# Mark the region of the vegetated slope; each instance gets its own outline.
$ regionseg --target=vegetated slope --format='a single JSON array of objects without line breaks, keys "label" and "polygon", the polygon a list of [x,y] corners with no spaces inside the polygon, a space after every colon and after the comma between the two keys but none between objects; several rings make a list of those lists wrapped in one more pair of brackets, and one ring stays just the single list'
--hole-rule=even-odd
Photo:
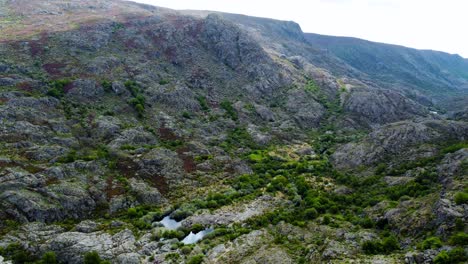
[{"label": "vegetated slope", "polygon": [[[468,89],[468,65],[467,60],[459,56],[436,51],[424,50],[418,50],[395,45],[383,44],[350,37],[337,37],[306,33],[305,37],[311,44],[325,51],[338,57],[351,66],[362,72],[367,74],[381,85],[405,91],[410,94],[415,90],[428,97],[436,99],[441,104],[448,107],[452,106],[447,101],[451,102],[456,99],[460,100],[459,96],[467,97]],[[462,102],[466,103],[466,99],[453,107],[456,108],[462,106]]]},{"label": "vegetated slope", "polygon": [[[356,261],[369,262],[394,262],[411,261],[445,259],[451,263],[464,261],[466,206],[466,150],[467,126],[462,114],[454,115],[456,122],[431,114],[426,107],[394,89],[385,89],[354,67],[308,43],[296,23],[228,14],[193,11],[181,12],[123,1],[17,1],[1,1],[0,89],[0,255],[17,263],[58,260],[67,263],[80,263],[101,258],[116,263],[245,263],[262,261],[268,263],[304,263]],[[215,230],[205,239],[191,246],[180,243],[186,235],[211,227]],[[163,229],[158,222],[167,214],[182,223],[178,230]]]}]

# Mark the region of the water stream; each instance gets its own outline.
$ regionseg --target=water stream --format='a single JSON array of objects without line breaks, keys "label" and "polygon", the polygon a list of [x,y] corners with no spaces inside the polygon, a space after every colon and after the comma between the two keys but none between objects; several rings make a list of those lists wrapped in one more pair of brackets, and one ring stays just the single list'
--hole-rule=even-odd
[{"label": "water stream", "polygon": [[[182,243],[187,244],[193,244],[199,241],[205,237],[208,234],[212,233],[215,230],[212,228],[208,228],[196,233],[190,232],[190,234],[185,237],[182,241]],[[165,216],[160,222],[165,228],[171,230],[175,230],[181,227],[181,222],[179,222],[173,219],[169,216]]]},{"label": "water stream", "polygon": [[170,217],[171,216],[165,216],[160,222],[165,228],[171,230],[175,230],[180,227],[181,227],[181,222],[178,222]]}]

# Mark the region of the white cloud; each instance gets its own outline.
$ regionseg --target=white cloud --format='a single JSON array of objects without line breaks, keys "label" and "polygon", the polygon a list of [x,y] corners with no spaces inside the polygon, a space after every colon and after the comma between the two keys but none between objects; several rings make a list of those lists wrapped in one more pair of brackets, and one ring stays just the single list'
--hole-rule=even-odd
[{"label": "white cloud", "polygon": [[295,21],[301,25],[303,31],[331,35],[348,36],[357,37],[374,41],[397,44],[415,48],[439,50],[451,53],[457,53],[468,59],[468,34],[464,33],[468,24],[468,1],[464,0],[314,0],[290,0],[286,1],[272,0],[268,1],[260,0],[199,0],[195,1],[181,0],[136,0],[140,2],[176,9],[191,9],[220,11]]}]

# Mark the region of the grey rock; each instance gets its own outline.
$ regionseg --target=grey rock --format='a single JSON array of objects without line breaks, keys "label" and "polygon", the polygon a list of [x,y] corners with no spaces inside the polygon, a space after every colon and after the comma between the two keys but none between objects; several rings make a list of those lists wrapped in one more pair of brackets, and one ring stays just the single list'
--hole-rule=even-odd
[{"label": "grey rock", "polygon": [[365,126],[370,126],[389,123],[418,117],[426,117],[430,113],[421,105],[396,92],[387,90],[380,90],[360,87],[351,90],[351,91],[343,105],[344,111],[350,114],[362,124]]},{"label": "grey rock", "polygon": [[89,233],[94,232],[98,230],[98,225],[96,222],[89,220],[85,220],[76,225],[75,229],[76,229],[77,232],[85,233]]},{"label": "grey rock", "polygon": [[94,80],[84,79],[79,79],[74,81],[69,85],[70,87],[69,89],[66,93],[66,97],[70,98],[74,98],[79,100],[82,99],[93,100],[93,101],[100,97],[104,94],[104,91],[102,87],[97,85],[95,81]]},{"label": "grey rock", "polygon": [[318,127],[320,122],[325,114],[325,110],[323,106],[314,100],[314,98],[305,91],[299,89],[289,90],[286,106],[286,111],[290,112],[297,124],[302,128],[313,128]]},{"label": "grey rock", "polygon": [[153,145],[157,142],[155,136],[148,132],[144,131],[144,129],[140,127],[136,128],[134,128],[123,130],[120,135],[109,144],[110,148],[118,149],[123,146],[126,145],[134,146]]},{"label": "grey rock", "polygon": [[332,162],[339,168],[354,168],[363,165],[368,165],[377,163],[389,155],[394,155],[399,158],[407,156],[417,157],[418,145],[427,144],[439,142],[443,140],[462,140],[468,138],[468,125],[462,122],[450,121],[426,120],[419,122],[406,121],[393,123],[382,127],[371,133],[359,143],[350,143],[339,147],[332,156]]},{"label": "grey rock", "polygon": [[91,233],[69,232],[63,233],[50,240],[43,248],[56,252],[58,258],[73,263],[82,263],[82,255],[91,251],[97,251],[102,258],[107,259],[114,259],[123,254],[135,252],[135,238],[130,230],[126,229],[112,236],[106,233],[99,232]]},{"label": "grey rock", "polygon": [[130,180],[130,187],[132,191],[133,192],[134,192],[137,199],[140,203],[145,204],[152,205],[156,205],[161,203],[163,199],[160,192],[155,188],[149,186],[143,181],[134,178]]}]

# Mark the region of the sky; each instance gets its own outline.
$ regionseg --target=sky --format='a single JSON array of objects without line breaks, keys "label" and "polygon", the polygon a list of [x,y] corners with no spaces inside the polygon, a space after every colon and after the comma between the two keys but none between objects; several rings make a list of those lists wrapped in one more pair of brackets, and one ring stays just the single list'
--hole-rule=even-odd
[{"label": "sky", "polygon": [[285,20],[291,20],[299,23],[304,32],[323,34],[328,35],[356,37],[373,41],[400,45],[420,49],[432,49],[460,55],[468,59],[468,0],[281,0],[151,0],[132,0],[138,2],[175,9],[187,9],[219,11]]}]

